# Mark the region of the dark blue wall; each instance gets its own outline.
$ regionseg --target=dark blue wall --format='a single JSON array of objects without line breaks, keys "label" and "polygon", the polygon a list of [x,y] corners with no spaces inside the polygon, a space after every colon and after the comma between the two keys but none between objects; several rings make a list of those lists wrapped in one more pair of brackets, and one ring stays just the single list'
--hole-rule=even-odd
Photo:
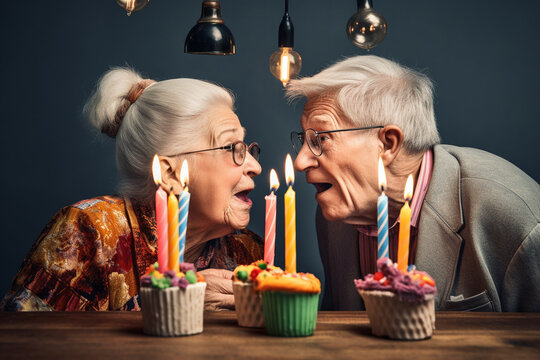
[{"label": "dark blue wall", "polygon": [[[201,1],[153,0],[144,10],[129,17],[112,1],[41,1],[5,1],[1,10],[2,55],[0,59],[1,109],[2,195],[0,275],[0,294],[5,293],[22,260],[45,224],[58,209],[81,199],[114,192],[117,180],[113,141],[96,134],[81,116],[82,107],[100,75],[111,65],[132,65],[151,78],[193,77],[212,80],[236,92],[238,114],[248,133],[247,140],[261,143],[263,174],[255,180],[258,187],[253,193],[252,229],[262,234],[264,230],[264,196],[267,192],[269,169],[275,167],[282,177],[285,154],[291,151],[288,140],[290,131],[297,128],[303,104],[291,106],[284,100],[282,85],[268,71],[268,58],[277,46],[277,31],[283,10],[283,1],[222,0],[222,15],[236,38],[237,54],[229,57],[196,56],[182,53],[185,36],[199,17]],[[371,52],[425,71],[436,85],[436,112],[443,143],[481,148],[510,160],[539,182],[540,176],[538,134],[540,121],[537,108],[540,98],[540,24],[537,20],[540,2],[534,0],[515,2],[496,0],[417,1],[376,0],[374,6],[388,20],[388,34],[383,43]],[[311,75],[343,57],[367,53],[348,42],[345,32],[346,21],[356,11],[356,1],[291,0],[290,11],[296,29],[295,48],[303,57],[302,75]],[[323,276],[316,241],[313,218],[315,209],[314,190],[306,186],[303,175],[297,174],[298,234],[298,269]],[[277,265],[283,265],[283,212],[278,220]]]}]

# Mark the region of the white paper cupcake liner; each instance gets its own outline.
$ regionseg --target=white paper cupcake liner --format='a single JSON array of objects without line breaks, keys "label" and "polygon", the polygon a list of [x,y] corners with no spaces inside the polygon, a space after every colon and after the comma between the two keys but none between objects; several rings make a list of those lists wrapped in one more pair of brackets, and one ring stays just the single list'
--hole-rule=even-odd
[{"label": "white paper cupcake liner", "polygon": [[380,336],[385,336],[393,339],[410,340],[421,340],[431,337],[435,328],[435,320],[434,295],[426,295],[425,300],[418,304],[399,300],[398,296],[393,293],[387,291],[365,290],[358,290],[364,301],[369,319],[371,324],[373,335]]},{"label": "white paper cupcake liner", "polygon": [[197,334],[203,331],[204,298],[206,285],[205,281],[194,284],[190,284],[186,289],[181,289],[177,287],[173,287],[165,289],[159,289],[151,287],[141,287],[140,292],[140,296],[142,305],[143,325],[143,330],[145,334],[156,336],[176,336]]},{"label": "white paper cupcake liner", "polygon": [[252,283],[235,282],[233,284],[233,289],[235,301],[235,307],[239,326],[248,327],[255,327],[259,328],[264,327],[264,320],[262,298],[260,294],[254,292]]}]

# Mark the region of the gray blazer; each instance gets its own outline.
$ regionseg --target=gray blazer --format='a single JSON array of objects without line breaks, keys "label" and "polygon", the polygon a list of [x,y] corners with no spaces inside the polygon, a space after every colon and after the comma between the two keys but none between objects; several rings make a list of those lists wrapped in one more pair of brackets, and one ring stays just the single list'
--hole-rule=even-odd
[{"label": "gray blazer", "polygon": [[[438,144],[434,149],[434,166],[431,180],[422,209],[418,225],[418,239],[416,261],[417,269],[428,272],[435,280],[437,285],[436,308],[440,310],[513,311],[540,311],[540,185],[514,165],[492,154],[479,150]],[[316,219],[319,247],[325,272],[325,282],[322,308],[330,310],[350,310],[363,309],[363,303],[354,286],[353,279],[359,278],[359,254],[358,235],[355,227],[341,222],[327,222],[318,208]]]}]

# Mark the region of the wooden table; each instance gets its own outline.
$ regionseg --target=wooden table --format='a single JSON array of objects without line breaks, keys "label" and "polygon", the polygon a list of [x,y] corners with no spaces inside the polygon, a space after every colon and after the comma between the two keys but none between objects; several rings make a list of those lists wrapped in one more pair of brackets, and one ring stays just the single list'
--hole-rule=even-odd
[{"label": "wooden table", "polygon": [[273,337],[266,335],[265,330],[237,327],[235,312],[207,312],[205,316],[204,333],[186,337],[164,338],[145,336],[142,332],[141,313],[117,312],[91,313],[40,312],[24,313],[0,313],[0,359],[135,359],[158,360],[164,359],[189,360],[204,358],[214,358],[293,359],[297,358],[316,359],[365,359],[470,358],[493,359],[540,358],[540,313],[475,313],[449,312],[437,313],[435,334],[431,339],[420,341],[398,341],[375,337],[370,334],[369,321],[365,312],[319,312],[315,333],[312,337],[298,338]]}]

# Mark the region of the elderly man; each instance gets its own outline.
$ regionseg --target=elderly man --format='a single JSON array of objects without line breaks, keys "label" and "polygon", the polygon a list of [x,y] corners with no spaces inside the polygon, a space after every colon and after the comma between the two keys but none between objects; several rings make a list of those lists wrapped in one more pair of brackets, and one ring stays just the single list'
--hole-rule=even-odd
[{"label": "elderly man", "polygon": [[540,187],[535,181],[509,162],[481,150],[439,144],[433,106],[432,84],[426,76],[388,60],[374,56],[358,56],[341,61],[314,76],[292,81],[286,91],[290,99],[307,97],[301,121],[303,132],[290,134],[297,153],[295,169],[305,172],[307,182],[314,185],[319,206],[316,217],[319,247],[325,271],[324,309],[344,310],[361,309],[363,305],[352,281],[375,271],[377,252],[376,202],[380,192],[378,181],[378,158],[382,159],[386,170],[389,224],[389,256],[396,261],[400,210],[404,203],[404,189],[408,175],[412,174],[416,185],[411,203],[412,212],[409,263],[433,276],[437,285],[436,306],[438,310],[516,311],[540,311]]}]

